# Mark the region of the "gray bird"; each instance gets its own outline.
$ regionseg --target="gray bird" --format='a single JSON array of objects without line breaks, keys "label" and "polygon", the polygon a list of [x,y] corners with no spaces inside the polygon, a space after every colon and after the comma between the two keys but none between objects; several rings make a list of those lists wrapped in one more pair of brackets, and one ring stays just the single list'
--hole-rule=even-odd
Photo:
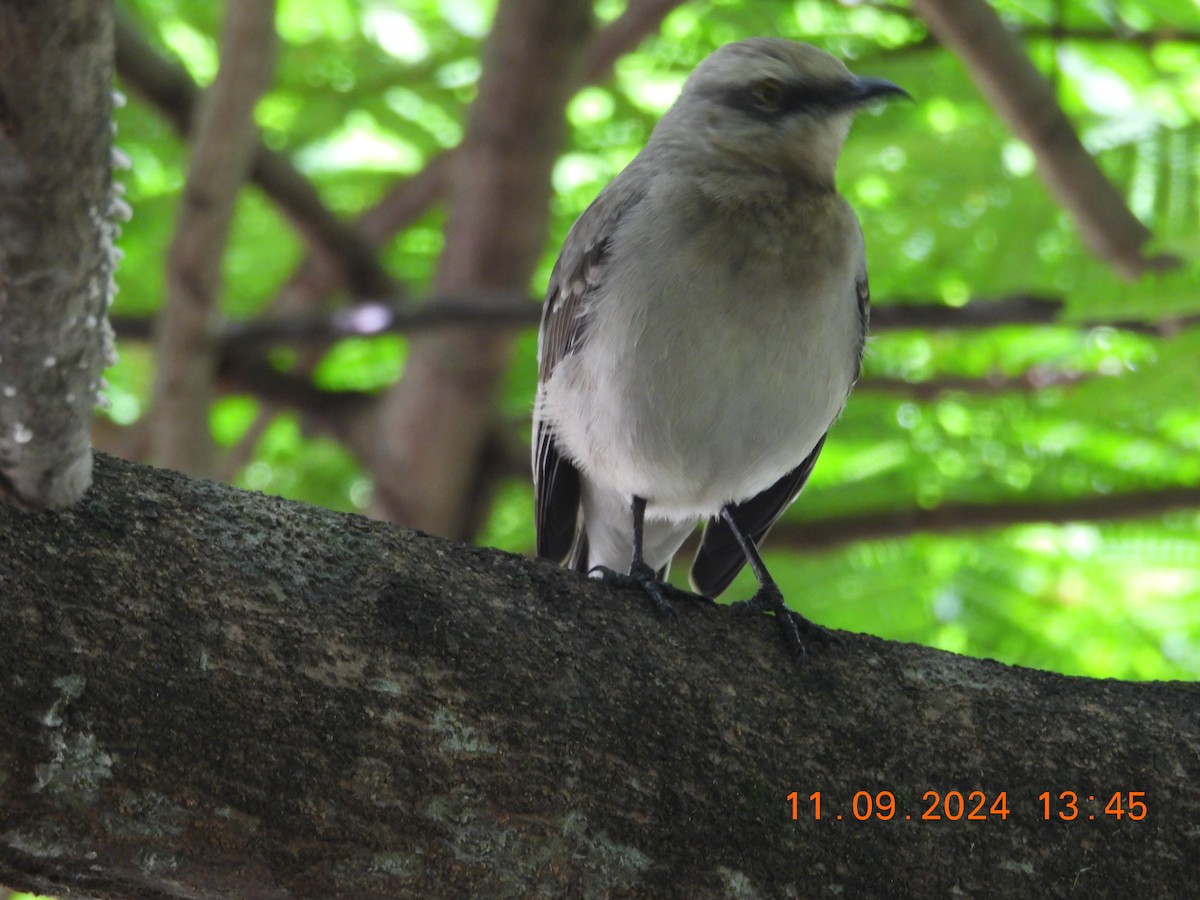
[{"label": "gray bird", "polygon": [[662,612],[672,612],[663,582],[672,558],[700,519],[707,522],[689,577],[694,591],[710,599],[721,593],[748,561],[760,585],[745,609],[773,612],[793,653],[804,655],[800,630],[822,631],[786,606],[756,547],[802,489],[859,373],[868,320],[869,295],[862,234],[855,214],[835,188],[835,165],[854,113],[874,98],[908,94],[887,80],[854,77],[838,59],[805,43],[756,37],[723,46],[698,65],[640,153],[598,196],[570,230],[549,282],[539,337],[539,384],[532,430],[538,556],[621,583],[637,582]]}]

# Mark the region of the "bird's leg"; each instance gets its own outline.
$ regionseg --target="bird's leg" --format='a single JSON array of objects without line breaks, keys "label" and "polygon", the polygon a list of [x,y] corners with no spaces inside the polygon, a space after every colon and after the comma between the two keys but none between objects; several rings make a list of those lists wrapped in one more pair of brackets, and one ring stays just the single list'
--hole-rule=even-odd
[{"label": "bird's leg", "polygon": [[644,525],[646,502],[645,498],[634,496],[631,507],[633,520],[632,555],[629,575],[639,583],[650,598],[658,614],[664,616],[676,617],[677,613],[664,595],[662,583],[658,580],[658,573],[645,563],[643,555],[644,537]]},{"label": "bird's leg", "polygon": [[633,521],[632,558],[628,575],[616,572],[606,567],[598,566],[589,571],[589,575],[597,574],[607,583],[623,586],[636,586],[641,588],[651,600],[658,615],[666,617],[677,617],[676,611],[665,595],[666,590],[674,590],[659,580],[658,573],[645,562],[643,556],[645,510],[647,501],[643,497],[634,496],[631,508]]},{"label": "bird's leg", "polygon": [[799,613],[787,608],[780,589],[766,568],[754,543],[735,520],[730,506],[725,506],[720,515],[738,542],[760,586],[750,599],[733,604],[736,611],[748,613],[772,612],[793,656],[798,660],[802,660],[808,655],[801,633],[822,642],[839,641],[835,634],[809,620]]}]

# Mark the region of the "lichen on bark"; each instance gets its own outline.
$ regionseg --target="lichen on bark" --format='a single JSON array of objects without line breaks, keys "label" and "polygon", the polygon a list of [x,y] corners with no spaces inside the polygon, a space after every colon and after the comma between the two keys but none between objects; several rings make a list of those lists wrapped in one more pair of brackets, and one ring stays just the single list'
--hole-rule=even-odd
[{"label": "lichen on bark", "polygon": [[0,2],[0,496],[27,507],[61,507],[77,501],[90,484],[92,464],[89,436],[92,409],[102,398],[102,370],[116,359],[107,314],[114,290],[112,276],[119,256],[113,242],[128,208],[114,186],[112,175],[112,4],[70,0],[49,0],[37,4]]}]

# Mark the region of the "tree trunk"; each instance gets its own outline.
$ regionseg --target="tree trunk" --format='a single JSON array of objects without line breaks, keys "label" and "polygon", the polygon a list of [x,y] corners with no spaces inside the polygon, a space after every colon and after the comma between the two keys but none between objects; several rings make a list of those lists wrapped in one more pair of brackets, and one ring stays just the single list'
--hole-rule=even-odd
[{"label": "tree trunk", "polygon": [[[67,897],[602,897],[1187,896],[1194,892],[1200,816],[1200,688],[1184,683],[1134,684],[1061,677],[848,633],[798,666],[789,659],[771,620],[681,601],[676,621],[658,621],[641,595],[612,589],[549,565],[98,456],[94,486],[82,503],[67,512],[24,513],[0,505],[0,735],[0,883]],[[1104,812],[1118,793],[1124,816]]]},{"label": "tree trunk", "polygon": [[101,371],[115,361],[112,333],[106,317],[114,290],[112,276],[117,257],[112,242],[129,210],[112,181],[112,5],[91,0],[46,0],[36,3],[0,0],[0,497],[32,507],[66,506],[80,498],[90,483],[92,456],[88,440],[93,405],[103,401]]}]

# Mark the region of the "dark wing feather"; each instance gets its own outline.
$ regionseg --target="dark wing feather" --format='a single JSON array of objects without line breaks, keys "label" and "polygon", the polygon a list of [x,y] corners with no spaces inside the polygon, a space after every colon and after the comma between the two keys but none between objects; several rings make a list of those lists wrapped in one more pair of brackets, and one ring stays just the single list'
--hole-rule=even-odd
[{"label": "dark wing feather", "polygon": [[566,252],[559,258],[551,277],[544,306],[539,337],[539,383],[547,382],[560,361],[580,347],[586,333],[588,301],[592,300],[599,284],[611,243],[611,236],[603,233],[574,260],[566,260]]},{"label": "dark wing feather", "polygon": [[[579,525],[580,477],[574,465],[559,452],[550,423],[535,413],[534,430],[534,459],[536,548],[538,557],[564,563],[571,554]],[[547,382],[559,362],[579,347],[586,333],[587,317],[586,302],[599,283],[600,272],[607,255],[610,240],[603,236],[584,251],[569,272],[562,272],[566,255],[560,257],[551,278],[544,307],[539,342],[539,383]]]},{"label": "dark wing feather", "polygon": [[[707,521],[700,545],[690,571],[690,581],[694,590],[703,596],[716,597],[726,589],[746,563],[745,557],[729,526],[720,519],[714,518]],[[804,486],[814,466],[825,440],[824,434],[803,462],[761,493],[732,507],[733,517],[757,547],[783,512],[796,498]]]},{"label": "dark wing feather", "polygon": [[866,272],[864,270],[857,279],[855,284],[856,292],[857,307],[860,323],[860,333],[855,355],[853,376],[852,381],[857,381],[861,371],[861,366],[864,353],[869,325],[870,311],[870,299],[869,284]]},{"label": "dark wing feather", "polygon": [[[596,300],[607,262],[613,233],[623,213],[641,199],[643,193],[622,193],[616,182],[584,212],[570,233],[549,281],[539,336],[539,388],[549,380],[558,364],[581,346],[586,339],[590,304]],[[578,559],[587,542],[580,519],[580,475],[573,463],[560,452],[551,424],[535,408],[533,432],[533,470],[535,494],[536,555],[564,564],[573,555]]]},{"label": "dark wing feather", "polygon": [[578,524],[580,497],[580,480],[578,470],[559,454],[550,429],[545,422],[539,422],[536,428],[534,465],[535,477],[535,497],[536,551],[538,557],[564,563],[572,552]]}]

